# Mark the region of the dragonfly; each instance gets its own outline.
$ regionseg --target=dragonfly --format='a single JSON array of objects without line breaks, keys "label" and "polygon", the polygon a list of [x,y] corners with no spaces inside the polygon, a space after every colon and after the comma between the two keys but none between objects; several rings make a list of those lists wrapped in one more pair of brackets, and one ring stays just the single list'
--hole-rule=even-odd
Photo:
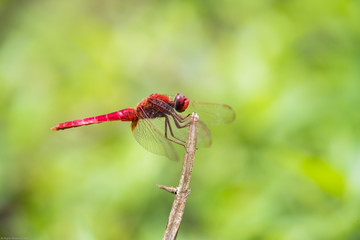
[{"label": "dragonfly", "polygon": [[232,122],[235,118],[235,114],[233,110],[230,106],[223,104],[211,103],[192,101],[179,92],[175,97],[161,94],[152,94],[139,103],[136,108],[128,108],[102,115],[61,123],[51,128],[51,130],[62,130],[82,126],[111,121],[127,121],[131,122],[131,129],[134,136],[138,143],[147,150],[156,154],[165,156],[172,160],[178,160],[178,156],[175,150],[175,145],[185,146],[192,111],[198,113],[200,120],[198,124],[197,147],[209,147],[211,144],[211,134],[207,126],[223,124]]}]

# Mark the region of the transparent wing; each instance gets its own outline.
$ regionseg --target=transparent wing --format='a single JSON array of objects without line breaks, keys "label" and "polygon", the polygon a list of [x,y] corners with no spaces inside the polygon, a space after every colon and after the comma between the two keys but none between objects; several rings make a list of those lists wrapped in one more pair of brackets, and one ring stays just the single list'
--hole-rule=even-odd
[{"label": "transparent wing", "polygon": [[[172,160],[178,161],[178,156],[176,150],[175,152],[174,143],[168,140],[165,136],[165,125],[164,118],[157,118],[153,119],[140,119],[137,124],[133,131],[134,136],[138,143],[147,150],[151,152],[156,154],[165,156]],[[209,147],[211,144],[211,136],[210,132],[204,123],[199,122],[198,126],[197,147]],[[171,127],[173,134],[176,138],[172,137],[169,128],[167,134],[168,138],[185,145],[186,144],[181,142],[177,139],[180,139],[186,142],[188,134],[188,127],[182,128],[177,128],[174,123],[170,120]]]},{"label": "transparent wing", "polygon": [[160,132],[158,128],[147,119],[140,119],[137,124],[133,131],[134,136],[138,143],[147,150],[156,154],[165,156],[172,160],[178,161],[178,157],[176,152],[171,142],[166,139],[164,135]]},{"label": "transparent wing", "polygon": [[190,114],[194,112],[198,113],[199,116],[199,120],[205,123],[207,124],[205,125],[211,126],[233,122],[235,118],[235,113],[233,109],[229,106],[224,104],[210,103],[202,102],[190,101],[190,103],[188,107],[184,113],[186,114]]}]

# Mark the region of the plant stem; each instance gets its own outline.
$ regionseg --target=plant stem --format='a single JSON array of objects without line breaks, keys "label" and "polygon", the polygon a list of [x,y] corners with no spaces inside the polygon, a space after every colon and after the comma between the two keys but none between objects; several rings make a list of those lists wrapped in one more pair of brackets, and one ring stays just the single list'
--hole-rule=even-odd
[{"label": "plant stem", "polygon": [[197,129],[199,118],[197,114],[193,112],[190,122],[188,138],[186,143],[185,152],[182,170],[178,188],[169,187],[158,185],[158,187],[163,189],[169,192],[176,194],[169,217],[166,229],[164,235],[163,240],[172,240],[176,239],[182,219],[187,198],[190,193],[189,187],[192,170],[195,156],[196,149],[197,133]]}]

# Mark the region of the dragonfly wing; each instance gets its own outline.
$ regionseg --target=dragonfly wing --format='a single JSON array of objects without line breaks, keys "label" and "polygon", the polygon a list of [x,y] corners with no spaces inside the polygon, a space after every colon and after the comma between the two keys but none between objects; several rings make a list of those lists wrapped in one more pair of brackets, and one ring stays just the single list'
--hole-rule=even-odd
[{"label": "dragonfly wing", "polygon": [[210,131],[202,121],[199,121],[198,126],[197,147],[207,147],[211,146],[212,141],[211,140],[211,135]]},{"label": "dragonfly wing", "polygon": [[135,138],[139,144],[147,150],[154,153],[159,155],[163,155],[169,158],[169,159],[177,161],[178,157],[176,152],[171,142],[169,142],[158,128],[148,119],[140,119],[137,123],[136,127],[132,130]]},{"label": "dragonfly wing", "polygon": [[199,120],[205,122],[207,125],[212,126],[232,122],[235,118],[235,113],[231,107],[227,105],[223,104],[211,103],[202,102],[190,101],[189,107],[187,109],[185,113],[187,114],[191,114],[192,112],[196,112],[199,116]]}]

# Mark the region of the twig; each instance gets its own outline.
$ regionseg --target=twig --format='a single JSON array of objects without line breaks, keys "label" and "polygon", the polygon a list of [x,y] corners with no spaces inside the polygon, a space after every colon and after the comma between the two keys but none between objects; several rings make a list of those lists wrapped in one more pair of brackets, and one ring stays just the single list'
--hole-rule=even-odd
[{"label": "twig", "polygon": [[158,184],[157,185],[159,188],[174,194],[177,194],[178,189],[174,187],[170,187]]},{"label": "twig", "polygon": [[158,185],[158,187],[172,193],[176,194],[171,211],[169,217],[166,229],[164,235],[163,240],[172,240],[176,239],[177,235],[182,219],[187,198],[190,193],[189,187],[193,164],[195,156],[197,135],[197,129],[199,118],[197,114],[193,113],[191,118],[190,123],[188,138],[186,143],[184,159],[179,185],[177,188],[171,187],[167,187],[162,185]]}]

